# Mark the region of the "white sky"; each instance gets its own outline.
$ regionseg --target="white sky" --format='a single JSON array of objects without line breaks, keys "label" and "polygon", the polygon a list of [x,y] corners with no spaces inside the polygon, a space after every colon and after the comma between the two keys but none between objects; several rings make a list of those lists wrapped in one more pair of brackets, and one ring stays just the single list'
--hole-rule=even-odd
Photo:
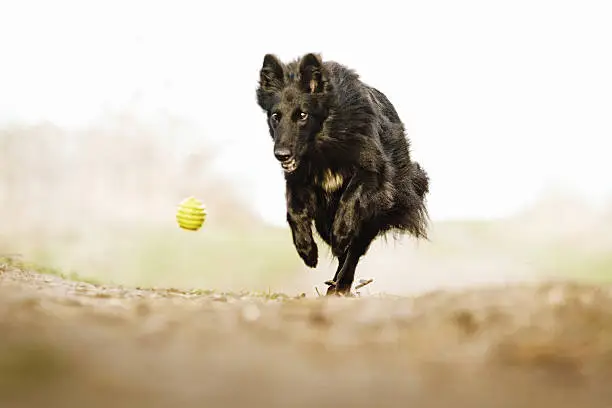
[{"label": "white sky", "polygon": [[98,117],[104,108],[128,106],[138,93],[141,115],[152,118],[161,108],[201,124],[205,137],[220,141],[232,151],[224,161],[226,170],[244,182],[265,219],[284,225],[284,187],[281,172],[274,159],[264,117],[255,102],[256,82],[264,53],[272,52],[287,60],[313,50],[356,69],[363,79],[388,95],[404,121],[413,144],[413,157],[425,166],[432,180],[429,208],[433,219],[505,215],[528,203],[550,182],[574,188],[596,202],[612,193],[612,161],[608,159],[612,134],[612,1],[426,1],[401,3],[393,1],[191,1],[62,1],[0,0],[0,121],[49,119],[61,125],[80,125]]}]

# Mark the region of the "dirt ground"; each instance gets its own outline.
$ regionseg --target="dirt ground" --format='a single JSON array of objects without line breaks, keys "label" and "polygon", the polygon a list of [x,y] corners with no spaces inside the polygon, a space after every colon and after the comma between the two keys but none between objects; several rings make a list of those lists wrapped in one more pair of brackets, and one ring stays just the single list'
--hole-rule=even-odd
[{"label": "dirt ground", "polygon": [[0,408],[40,407],[151,407],[408,407],[612,407],[612,288],[563,283],[514,284],[433,292],[413,297],[369,296],[354,298],[293,298],[271,295],[225,294],[197,291],[151,290],[93,285],[25,271],[4,264],[0,269]]}]

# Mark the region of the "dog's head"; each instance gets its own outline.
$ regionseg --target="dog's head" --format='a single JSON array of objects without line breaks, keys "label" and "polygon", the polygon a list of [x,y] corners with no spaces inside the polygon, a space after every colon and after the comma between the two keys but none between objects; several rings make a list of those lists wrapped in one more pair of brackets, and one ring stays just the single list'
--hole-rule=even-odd
[{"label": "dog's head", "polygon": [[257,91],[257,100],[260,107],[266,112],[270,134],[274,141],[274,154],[286,173],[292,173],[306,160],[312,151],[317,133],[321,131],[324,122],[329,114],[329,105],[332,88],[329,82],[329,74],[319,55],[310,53],[305,55],[298,60],[287,64],[282,63],[276,56],[269,54],[265,55],[260,73],[259,87]]}]

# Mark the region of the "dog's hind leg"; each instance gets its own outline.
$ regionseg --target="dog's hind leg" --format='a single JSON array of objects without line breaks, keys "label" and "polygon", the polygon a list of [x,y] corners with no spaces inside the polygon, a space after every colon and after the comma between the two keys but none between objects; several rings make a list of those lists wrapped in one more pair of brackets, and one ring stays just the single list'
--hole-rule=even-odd
[{"label": "dog's hind leg", "polygon": [[352,176],[339,201],[338,208],[333,221],[331,235],[332,240],[331,245],[333,250],[337,253],[348,253],[349,246],[354,242],[358,242],[361,235],[365,241],[365,251],[371,240],[369,233],[363,228],[373,228],[372,224],[379,214],[389,211],[393,205],[393,188],[390,183],[381,181],[381,174],[371,171],[360,171]]},{"label": "dog's hind leg", "polygon": [[328,286],[327,295],[340,294],[349,294],[354,280],[355,272],[360,259],[367,251],[371,243],[378,234],[378,230],[369,225],[361,230],[361,233],[353,239],[346,254],[345,260],[338,269],[335,276],[333,285]]},{"label": "dog's hind leg", "polygon": [[337,281],[338,277],[339,274],[345,262],[346,258],[346,254],[345,254],[338,257],[338,265],[333,279],[325,282],[328,286],[334,286]]}]

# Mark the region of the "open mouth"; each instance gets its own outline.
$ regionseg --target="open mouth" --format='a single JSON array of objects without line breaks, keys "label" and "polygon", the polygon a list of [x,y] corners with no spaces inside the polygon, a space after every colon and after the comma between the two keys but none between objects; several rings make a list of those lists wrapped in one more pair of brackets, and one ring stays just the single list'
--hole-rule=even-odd
[{"label": "open mouth", "polygon": [[294,158],[292,158],[281,163],[281,165],[285,173],[291,173],[296,170],[297,166],[297,164]]}]

